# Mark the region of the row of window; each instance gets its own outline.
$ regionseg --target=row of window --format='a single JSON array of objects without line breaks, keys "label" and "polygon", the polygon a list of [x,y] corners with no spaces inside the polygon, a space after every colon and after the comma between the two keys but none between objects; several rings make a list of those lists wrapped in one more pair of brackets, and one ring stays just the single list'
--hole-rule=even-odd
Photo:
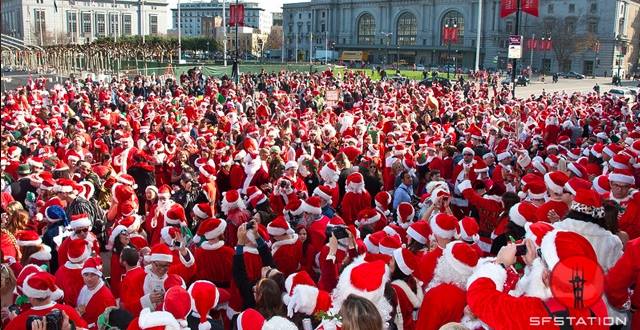
[{"label": "row of window", "polygon": [[[589,8],[589,12],[592,14],[596,14],[598,10],[597,4],[596,2],[592,2]],[[555,12],[555,4],[552,3],[547,5],[547,13],[550,14],[554,14]],[[576,11],[576,5],[572,3],[571,3],[569,4],[568,5],[568,13],[575,13]]]},{"label": "row of window", "polygon": [[[66,31],[69,36],[73,38],[77,36],[79,28],[83,36],[92,35],[99,37],[110,35],[132,35],[132,14],[103,13],[99,13],[67,11],[66,16]],[[46,18],[44,9],[34,9],[34,14],[35,32],[37,36],[46,31]],[[158,34],[158,16],[151,13],[148,17],[149,34]]]},{"label": "row of window", "polygon": [[[405,12],[397,19],[395,32],[381,33],[380,44],[390,44],[392,35],[396,35],[396,44],[402,46],[407,46],[416,45],[417,27],[417,20],[415,15],[409,12]],[[376,38],[376,25],[375,18],[370,13],[366,13],[359,18],[357,26],[357,43],[365,45],[374,45]],[[462,43],[464,32],[464,18],[460,12],[453,10],[446,13],[443,19],[441,25],[444,29],[445,25],[456,26],[458,37],[456,43]]]}]

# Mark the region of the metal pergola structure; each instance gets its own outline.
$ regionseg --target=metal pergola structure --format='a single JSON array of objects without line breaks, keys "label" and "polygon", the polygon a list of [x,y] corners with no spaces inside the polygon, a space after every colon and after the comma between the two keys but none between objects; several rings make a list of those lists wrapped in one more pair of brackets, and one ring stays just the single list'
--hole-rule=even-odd
[{"label": "metal pergola structure", "polygon": [[19,67],[33,70],[45,66],[45,50],[39,46],[26,44],[23,40],[3,34],[0,34],[0,44],[2,51],[2,67],[7,66]]}]

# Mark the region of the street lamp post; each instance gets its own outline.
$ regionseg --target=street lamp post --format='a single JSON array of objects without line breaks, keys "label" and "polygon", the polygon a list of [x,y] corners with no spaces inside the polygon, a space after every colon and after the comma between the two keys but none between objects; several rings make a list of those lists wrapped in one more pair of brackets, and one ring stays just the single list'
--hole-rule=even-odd
[{"label": "street lamp post", "polygon": [[389,54],[389,49],[391,37],[393,33],[391,32],[381,32],[381,35],[386,38],[386,53],[385,57],[383,61],[383,67],[385,67],[388,60]]},{"label": "street lamp post", "polygon": [[547,51],[551,48],[552,40],[551,42],[551,37],[547,37],[547,38],[542,37],[541,40],[541,49],[543,50],[543,54],[542,73],[543,77],[545,76],[546,72],[546,66],[545,66]]},{"label": "street lamp post", "polygon": [[207,59],[211,58],[210,57],[210,43],[211,42],[207,41]]},{"label": "street lamp post", "polygon": [[447,66],[447,79],[451,78],[450,77],[450,72],[451,50],[451,44],[457,40],[457,24],[453,18],[448,18],[445,25],[444,36],[444,41],[448,44],[447,51],[447,58],[446,62]]},{"label": "street lamp post", "polygon": [[618,55],[616,56],[617,58],[617,76],[616,74],[617,85],[621,85],[621,71],[623,54],[622,53],[622,39],[621,35],[617,35],[616,38],[616,44],[620,51]]}]

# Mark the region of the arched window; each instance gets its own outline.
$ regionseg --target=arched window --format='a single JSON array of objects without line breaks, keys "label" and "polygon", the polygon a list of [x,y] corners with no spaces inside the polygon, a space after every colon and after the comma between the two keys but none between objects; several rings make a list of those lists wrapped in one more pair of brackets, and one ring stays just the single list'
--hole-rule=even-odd
[{"label": "arched window", "polygon": [[358,44],[373,44],[375,37],[375,21],[372,15],[367,13],[361,16],[358,21]]},{"label": "arched window", "polygon": [[398,19],[397,24],[397,38],[398,45],[416,45],[417,25],[416,17],[412,13],[406,12],[401,15]]},{"label": "arched window", "polygon": [[[462,45],[464,34],[464,18],[462,14],[457,11],[453,10],[446,13],[442,20],[441,27],[441,31],[444,31],[444,26],[449,25],[450,27],[455,25],[457,27],[458,35],[458,39],[457,43]],[[442,37],[441,39],[444,45],[444,40]]]}]

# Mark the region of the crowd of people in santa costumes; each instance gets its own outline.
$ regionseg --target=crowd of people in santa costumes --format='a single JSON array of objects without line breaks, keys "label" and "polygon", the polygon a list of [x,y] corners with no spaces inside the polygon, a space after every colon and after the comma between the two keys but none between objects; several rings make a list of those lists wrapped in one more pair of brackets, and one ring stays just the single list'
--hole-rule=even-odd
[{"label": "crowd of people in santa costumes", "polygon": [[[374,81],[363,74],[348,71],[339,77],[331,72],[242,74],[239,85],[227,78],[206,77],[196,68],[174,80],[142,76],[101,81],[74,77],[56,85],[40,77],[2,95],[2,204],[2,326],[8,330],[48,328],[46,322],[58,322],[61,329],[328,329],[529,329],[533,318],[590,319],[571,325],[576,329],[601,329],[611,325],[592,321],[610,317],[616,320],[612,328],[640,328],[640,291],[640,124],[640,105],[611,94],[554,92],[514,99],[507,90],[478,81],[457,82],[451,87],[421,85],[414,81]],[[553,270],[576,257],[602,270],[600,289],[587,306],[568,306],[550,290]],[[338,103],[325,102],[324,95],[331,90],[341,91]],[[543,329],[557,329],[559,324],[545,323]]]}]

